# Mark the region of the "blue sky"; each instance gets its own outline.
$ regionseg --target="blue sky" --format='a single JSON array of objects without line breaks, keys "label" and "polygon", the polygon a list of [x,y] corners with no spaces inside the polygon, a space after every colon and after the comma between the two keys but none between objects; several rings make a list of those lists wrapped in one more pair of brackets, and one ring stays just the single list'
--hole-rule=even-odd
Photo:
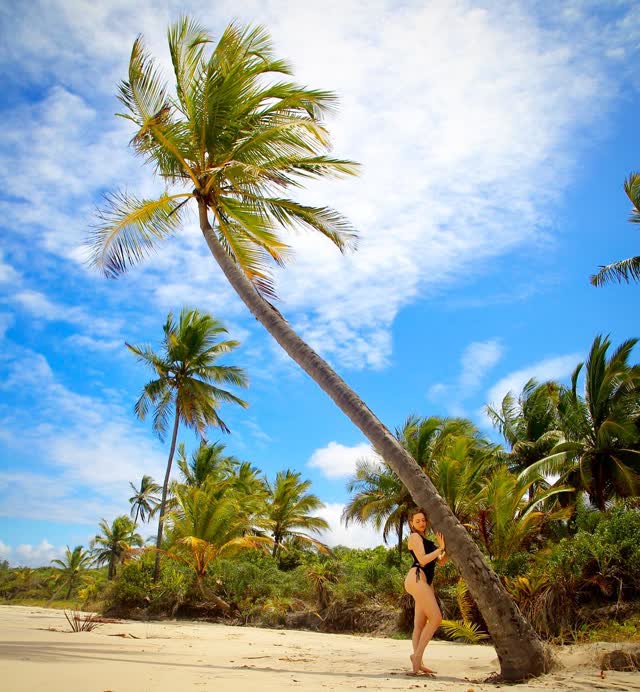
[{"label": "blue sky", "polygon": [[464,1],[402,2],[351,0],[347,3],[219,2],[205,10],[191,2],[52,2],[33,2],[19,11],[2,7],[0,199],[0,553],[14,564],[45,564],[68,545],[87,544],[100,521],[128,511],[129,483],[148,473],[161,480],[167,449],[131,411],[147,375],[124,348],[124,341],[158,343],[166,313],[188,305],[212,312],[243,345],[228,361],[247,369],[249,411],[223,410],[233,434],[224,439],[230,452],[262,468],[270,477],[285,467],[300,470],[327,505],[324,514],[333,528],[326,540],[362,547],[380,541],[373,529],[341,527],[339,519],[351,470],[368,448],[362,435],[260,329],[217,271],[192,217],[179,237],[118,282],[103,280],[84,265],[82,245],[102,193],[121,187],[144,196],[160,190],[159,184],[126,147],[131,133],[117,117],[116,85],[125,75],[131,45],[138,32],[168,69],[165,26],[186,10],[217,35],[229,20],[265,23],[280,53],[294,64],[298,81],[339,92],[342,107],[330,124],[337,154],[362,162],[363,174],[356,180],[317,184],[300,198],[327,202],[348,216],[361,232],[359,251],[344,258],[326,242],[306,234],[292,238],[297,260],[277,276],[281,309],[302,335],[328,359],[388,426],[395,429],[409,415],[466,415],[486,429],[482,407],[532,377],[566,379],[598,333],[610,333],[615,343],[637,334],[638,285],[593,289],[587,280],[599,265],[638,254],[638,230],[628,223],[629,205],[621,187],[626,174],[640,167],[637,127],[640,102],[637,69],[640,40],[640,8],[633,2],[476,3]]}]

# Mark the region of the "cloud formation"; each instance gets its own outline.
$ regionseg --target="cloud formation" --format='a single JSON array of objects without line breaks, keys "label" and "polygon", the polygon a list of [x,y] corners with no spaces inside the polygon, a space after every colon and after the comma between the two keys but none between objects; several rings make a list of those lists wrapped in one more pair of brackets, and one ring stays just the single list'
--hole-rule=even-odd
[{"label": "cloud formation", "polygon": [[561,356],[549,357],[537,362],[507,374],[491,387],[486,396],[487,404],[498,407],[505,395],[510,391],[516,396],[521,392],[523,386],[529,379],[534,378],[541,382],[549,380],[564,380],[569,377],[579,362],[583,361],[583,356],[579,353],[574,353]]},{"label": "cloud formation", "polygon": [[332,480],[348,478],[355,473],[357,461],[363,458],[376,456],[369,443],[364,443],[351,447],[343,445],[332,440],[326,447],[315,450],[307,463],[307,467],[319,469],[325,477]]},{"label": "cloud formation", "polygon": [[[399,309],[483,268],[485,261],[550,237],[554,208],[568,182],[584,129],[603,116],[612,103],[624,68],[633,54],[640,21],[631,2],[619,2],[614,11],[594,22],[592,9],[567,0],[546,14],[533,3],[487,3],[481,8],[469,0],[398,4],[388,1],[288,5],[279,0],[218,3],[215,9],[143,0],[134,6],[116,0],[98,5],[86,2],[74,13],[61,1],[32,4],[28,13],[9,17],[5,27],[6,59],[19,68],[14,78],[37,84],[42,98],[3,110],[7,140],[1,152],[8,162],[0,176],[9,197],[0,206],[12,234],[33,236],[49,252],[76,261],[98,194],[121,185],[145,195],[161,188],[125,148],[131,134],[123,121],[113,118],[115,87],[124,74],[131,42],[139,30],[167,73],[170,69],[164,39],[166,26],[180,11],[188,11],[218,35],[227,16],[268,25],[279,53],[291,59],[300,82],[336,89],[342,98],[341,112],[330,122],[337,154],[361,161],[364,173],[360,180],[316,185],[302,197],[331,204],[349,216],[361,231],[360,251],[343,258],[327,241],[304,233],[292,239],[297,261],[276,277],[287,315],[313,345],[339,364],[356,369],[385,367],[391,355],[391,327]],[[136,273],[135,284],[162,306],[189,298],[222,307],[223,316],[245,314],[208,256],[196,227],[189,227],[181,239]],[[48,32],[35,34],[27,17],[35,12]],[[34,177],[47,196],[25,196]]]}]

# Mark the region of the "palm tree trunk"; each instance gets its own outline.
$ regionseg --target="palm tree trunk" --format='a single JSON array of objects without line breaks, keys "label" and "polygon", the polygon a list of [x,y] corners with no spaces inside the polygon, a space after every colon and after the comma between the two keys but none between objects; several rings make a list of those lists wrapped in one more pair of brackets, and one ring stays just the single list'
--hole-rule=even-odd
[{"label": "palm tree trunk", "polygon": [[205,203],[199,200],[199,214],[200,226],[210,251],[232,286],[252,313],[289,355],[334,401],[339,407],[364,434],[375,448],[390,465],[410,492],[415,502],[428,510],[431,524],[445,536],[449,554],[458,568],[481,612],[491,635],[500,663],[502,677],[506,680],[515,681],[542,674],[547,668],[546,656],[541,642],[529,624],[523,617],[495,574],[488,566],[478,548],[438,493],[434,485],[390,432],[356,394],[319,355],[298,336],[281,314],[258,294],[250,282],[225,251],[209,222]]},{"label": "palm tree trunk", "polygon": [[158,582],[160,574],[160,551],[162,542],[164,521],[165,509],[173,457],[175,451],[180,418],[180,410],[176,401],[175,419],[174,422],[171,445],[167,464],[159,513],[158,527],[156,543],[156,550],[153,581]]}]

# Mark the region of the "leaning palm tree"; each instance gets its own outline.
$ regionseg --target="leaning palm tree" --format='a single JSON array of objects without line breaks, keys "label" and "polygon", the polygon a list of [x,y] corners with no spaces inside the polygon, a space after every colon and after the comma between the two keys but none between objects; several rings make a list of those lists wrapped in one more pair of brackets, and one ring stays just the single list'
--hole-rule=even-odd
[{"label": "leaning palm tree", "polygon": [[278,473],[274,483],[267,483],[268,496],[266,500],[265,515],[260,525],[272,535],[273,545],[272,553],[274,557],[278,556],[284,539],[291,537],[295,537],[300,541],[326,552],[326,546],[308,533],[318,533],[329,528],[327,521],[310,513],[320,510],[324,505],[316,495],[308,492],[312,482],[300,480],[301,474],[287,470]]},{"label": "leaning palm tree", "polygon": [[[624,342],[607,358],[611,340],[600,335],[594,339],[587,362],[578,364],[572,376],[572,386],[562,394],[559,407],[563,440],[552,449],[547,457],[532,465],[523,475],[552,474],[559,476],[558,483],[566,483],[587,494],[591,502],[600,510],[604,510],[608,501],[613,498],[640,495],[640,433],[638,425],[640,418],[640,365],[630,365],[628,361],[638,339],[631,339]],[[584,367],[584,398],[577,393],[578,378]]]},{"label": "leaning palm tree", "polygon": [[103,518],[99,523],[99,527],[102,533],[96,535],[91,543],[95,561],[97,565],[108,564],[108,579],[112,580],[116,574],[116,568],[118,564],[125,561],[131,554],[134,548],[143,546],[143,538],[136,531],[136,526],[127,515],[122,515],[113,520],[111,527]]},{"label": "leaning palm tree", "polygon": [[139,489],[133,483],[129,483],[134,493],[134,495],[128,499],[131,506],[131,515],[136,525],[139,517],[143,522],[149,521],[157,510],[159,505],[159,499],[158,494],[162,488],[148,475],[143,475]]},{"label": "leaning palm tree", "polygon": [[[58,581],[62,586],[67,586],[66,600],[70,599],[72,591],[80,576],[89,566],[93,560],[93,556],[81,546],[76,546],[72,552],[67,545],[63,560],[57,559],[52,560],[51,563],[59,570]],[[57,595],[55,593],[51,600]]]},{"label": "leaning palm tree", "polygon": [[157,551],[153,579],[158,580],[160,571],[160,550],[162,543],[164,519],[172,464],[180,422],[203,436],[207,426],[215,426],[228,433],[228,428],[217,412],[222,402],[231,402],[246,408],[247,403],[219,385],[246,386],[247,380],[243,370],[235,366],[217,365],[217,359],[239,346],[237,341],[219,339],[228,332],[224,326],[208,314],[184,308],[175,322],[172,312],[168,315],[164,328],[164,336],[161,353],[157,353],[148,346],[127,346],[137,357],[139,361],[150,367],[156,377],[146,384],[142,393],[135,406],[135,413],[144,421],[150,409],[154,409],[154,428],[160,439],[164,438],[169,420],[173,418],[172,436],[160,503],[156,547]]},{"label": "leaning palm tree", "polygon": [[427,507],[434,526],[446,535],[448,550],[460,569],[491,631],[504,678],[517,679],[541,673],[546,667],[542,645],[476,547],[427,478],[395,438],[334,370],[298,336],[271,301],[276,297],[268,263],[283,263],[289,250],[281,230],[301,227],[320,233],[342,250],[353,246],[356,235],[350,224],[330,208],[301,204],[286,195],[305,179],[355,174],[357,167],[352,162],[328,156],[329,136],[322,119],[336,104],[333,93],[302,87],[292,82],[290,65],[274,56],[270,38],[265,29],[228,26],[215,46],[204,28],[185,17],[169,28],[168,39],[175,77],[175,91],[171,93],[139,37],[133,46],[127,79],[120,86],[119,97],[127,112],[123,114],[135,127],[131,145],[173,189],[154,199],[140,199],[123,192],[110,197],[92,237],[92,264],[109,277],[117,277],[147,256],[159,243],[178,232],[188,201],[195,203],[204,240],[228,281],[253,314],[284,349],[338,405],[383,456],[405,484],[416,502]]},{"label": "leaning palm tree", "polygon": [[[619,261],[609,265],[602,266],[599,272],[591,277],[591,283],[595,286],[601,286],[607,283],[615,281],[620,283],[624,281],[628,283],[631,280],[640,281],[640,256],[636,256],[628,259]],[[632,205],[631,215],[629,221],[633,223],[640,223],[640,173],[631,173],[624,183],[624,189]]]}]

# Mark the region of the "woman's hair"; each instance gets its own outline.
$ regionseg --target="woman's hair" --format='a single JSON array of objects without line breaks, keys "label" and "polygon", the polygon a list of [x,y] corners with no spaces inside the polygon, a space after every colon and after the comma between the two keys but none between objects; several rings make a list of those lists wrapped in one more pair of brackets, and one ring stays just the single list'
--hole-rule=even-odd
[{"label": "woman's hair", "polygon": [[427,529],[430,524],[426,511],[421,507],[416,507],[408,512],[408,520],[410,528],[413,529],[412,525],[413,519],[417,514],[423,514],[427,523]]}]

